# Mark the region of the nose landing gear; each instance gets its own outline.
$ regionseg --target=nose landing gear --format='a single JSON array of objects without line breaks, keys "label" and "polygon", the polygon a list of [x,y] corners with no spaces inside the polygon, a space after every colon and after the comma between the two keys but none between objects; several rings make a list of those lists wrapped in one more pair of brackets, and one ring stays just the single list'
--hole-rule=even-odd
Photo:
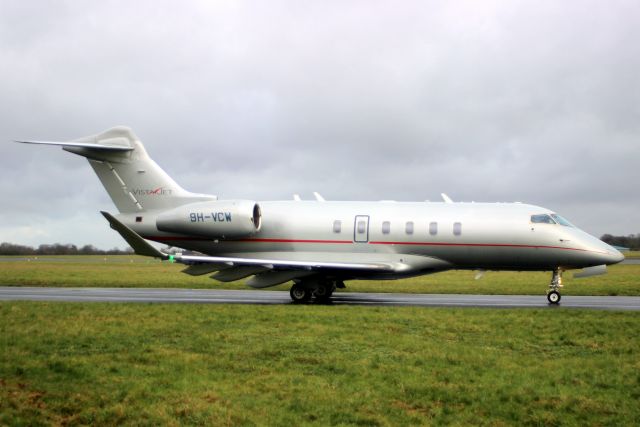
[{"label": "nose landing gear", "polygon": [[562,271],[559,267],[553,271],[552,278],[547,295],[547,299],[550,304],[559,304],[561,297],[559,290],[562,286]]}]

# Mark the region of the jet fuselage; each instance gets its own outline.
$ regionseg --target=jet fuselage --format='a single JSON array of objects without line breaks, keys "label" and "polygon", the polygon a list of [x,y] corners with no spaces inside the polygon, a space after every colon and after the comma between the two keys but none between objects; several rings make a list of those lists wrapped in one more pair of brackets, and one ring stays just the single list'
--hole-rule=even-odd
[{"label": "jet fuselage", "polygon": [[259,231],[252,236],[239,239],[215,239],[166,233],[156,230],[154,212],[146,212],[141,222],[136,223],[132,214],[117,216],[126,224],[145,238],[210,255],[275,259],[313,260],[355,262],[365,259],[399,261],[403,255],[434,258],[442,262],[435,265],[422,266],[419,259],[406,270],[375,276],[392,278],[452,269],[521,270],[552,270],[556,268],[573,269],[619,262],[623,256],[609,245],[575,227],[553,223],[531,223],[531,216],[539,214],[553,214],[547,209],[522,203],[477,203],[273,201],[259,203],[262,213],[262,223]]}]

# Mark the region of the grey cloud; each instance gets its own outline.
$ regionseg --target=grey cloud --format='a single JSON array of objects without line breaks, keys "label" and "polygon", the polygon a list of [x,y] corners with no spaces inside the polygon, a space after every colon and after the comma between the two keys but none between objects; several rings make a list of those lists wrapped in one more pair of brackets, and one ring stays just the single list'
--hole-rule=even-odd
[{"label": "grey cloud", "polygon": [[55,241],[98,244],[104,247],[124,244],[107,226],[96,211],[114,209],[85,160],[53,148],[21,146],[7,142],[15,138],[68,139],[99,132],[118,123],[131,126],[160,165],[186,188],[225,196],[276,200],[318,191],[330,199],[361,199],[436,200],[443,190],[457,200],[530,202],[558,210],[593,234],[639,232],[637,216],[640,200],[635,193],[640,155],[640,46],[640,6],[635,2],[403,2],[271,2],[263,4],[234,2],[29,2],[0,1],[0,132],[3,145],[0,167],[2,201],[0,239],[32,244]]}]

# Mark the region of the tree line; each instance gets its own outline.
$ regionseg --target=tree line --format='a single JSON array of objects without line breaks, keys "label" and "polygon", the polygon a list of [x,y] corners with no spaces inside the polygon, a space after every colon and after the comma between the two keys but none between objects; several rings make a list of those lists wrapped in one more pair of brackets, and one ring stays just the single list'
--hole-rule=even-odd
[{"label": "tree line", "polygon": [[608,234],[604,234],[601,238],[602,241],[611,245],[624,247],[628,248],[632,250],[640,250],[640,234],[631,234],[627,236],[615,236]]},{"label": "tree line", "polygon": [[85,245],[81,247],[71,244],[62,244],[58,243],[52,244],[42,244],[35,248],[34,247],[4,242],[0,244],[0,255],[129,255],[133,253],[133,249],[129,247],[123,250],[115,248],[108,250],[101,250],[92,245]]}]

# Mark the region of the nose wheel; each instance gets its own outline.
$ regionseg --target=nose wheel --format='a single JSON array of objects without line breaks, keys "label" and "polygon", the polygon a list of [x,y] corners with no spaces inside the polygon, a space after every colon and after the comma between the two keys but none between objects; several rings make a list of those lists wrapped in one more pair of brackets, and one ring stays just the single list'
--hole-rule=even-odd
[{"label": "nose wheel", "polygon": [[547,299],[549,304],[558,305],[561,299],[560,289],[562,286],[562,270],[558,267],[553,273],[551,282],[549,286],[549,290],[547,294]]},{"label": "nose wheel", "polygon": [[547,295],[547,299],[550,305],[551,304],[557,304],[559,303],[561,299],[561,295],[560,294],[558,291],[550,291]]}]

